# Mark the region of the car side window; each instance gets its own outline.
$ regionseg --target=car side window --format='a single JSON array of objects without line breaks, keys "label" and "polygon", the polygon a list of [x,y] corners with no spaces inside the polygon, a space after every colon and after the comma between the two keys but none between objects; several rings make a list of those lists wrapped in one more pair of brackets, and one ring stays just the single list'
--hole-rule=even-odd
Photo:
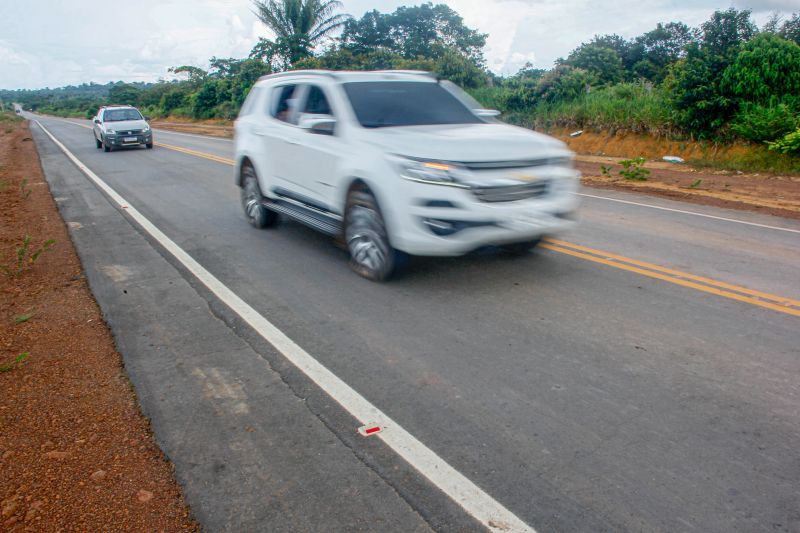
[{"label": "car side window", "polygon": [[317,86],[310,86],[308,91],[306,100],[302,111],[304,114],[325,115],[334,115],[323,90]]},{"label": "car side window", "polygon": [[295,111],[296,101],[296,95],[298,86],[294,85],[277,86],[273,91],[273,96],[269,113],[273,117],[279,120],[287,123],[296,124],[296,115]]}]

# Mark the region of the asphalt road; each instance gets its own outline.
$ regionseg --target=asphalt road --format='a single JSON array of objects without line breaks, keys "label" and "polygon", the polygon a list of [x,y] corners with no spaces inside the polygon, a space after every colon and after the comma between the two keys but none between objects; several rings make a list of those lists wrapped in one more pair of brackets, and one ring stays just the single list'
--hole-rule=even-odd
[{"label": "asphalt road", "polygon": [[[389,284],[371,284],[348,271],[345,254],[326,238],[290,221],[273,230],[257,232],[244,222],[232,177],[230,141],[157,131],[155,150],[97,151],[89,130],[61,120],[37,117],[70,151],[207,269],[320,362],[530,526],[540,531],[800,531],[800,320],[796,308],[743,289],[800,300],[800,224],[790,220],[605,191],[584,190],[585,196],[580,227],[556,244],[519,259],[488,255],[451,259],[418,259],[404,277]],[[418,517],[435,530],[467,530],[477,526],[406,468],[401,476],[390,474],[400,464],[387,450],[359,451],[357,439],[344,438],[335,405],[319,408],[327,426],[414,511],[392,525],[398,530],[419,528]],[[228,324],[290,384],[302,381],[278,354],[266,354],[246,328],[232,320]],[[686,274],[710,278],[728,285],[688,284]],[[324,405],[324,396],[307,384],[295,384]],[[35,134],[40,150],[50,140]],[[213,297],[197,290],[214,307]]]}]

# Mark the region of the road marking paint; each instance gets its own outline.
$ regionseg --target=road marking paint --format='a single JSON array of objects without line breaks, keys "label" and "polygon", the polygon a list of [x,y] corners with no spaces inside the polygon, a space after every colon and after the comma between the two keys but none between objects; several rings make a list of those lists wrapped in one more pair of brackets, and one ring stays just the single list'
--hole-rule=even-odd
[{"label": "road marking paint", "polygon": [[230,159],[199,151],[159,142],[153,143],[157,146],[184,153],[198,157],[233,166],[234,165],[234,161]]},{"label": "road marking paint", "polygon": [[[564,241],[549,239],[550,244],[542,244],[544,248],[557,252],[618,268],[687,287],[796,316],[800,316],[800,310],[793,308],[800,307],[799,301],[691,274],[607,252],[593,249]],[[580,193],[575,193],[584,196],[670,211],[773,229],[791,232],[800,233],[800,230],[771,226],[658,206]],[[171,145],[156,144],[160,146],[199,157],[227,164],[233,165],[235,161],[210,154]]]},{"label": "road marking paint", "polygon": [[[649,270],[640,266],[633,266],[640,262],[631,259],[631,264],[627,264],[620,259],[615,259],[612,255],[605,257],[601,254],[595,255],[574,249],[546,242],[540,245],[543,248],[593,262],[598,263],[689,288],[776,311],[795,316],[800,316],[800,309],[792,307],[794,300],[778,297],[783,304],[774,303],[728,290],[724,290],[716,286],[704,285],[695,281],[690,281],[683,279],[684,275],[672,274],[667,274],[664,269],[660,271]],[[743,288],[735,288],[741,292],[750,290]],[[729,284],[723,284],[729,287],[737,287]],[[687,275],[691,279],[695,277],[692,275]]]},{"label": "road marking paint", "polygon": [[547,238],[547,242],[559,246],[566,247],[611,259],[643,267],[647,269],[669,274],[676,277],[696,281],[721,288],[730,290],[763,299],[769,300],[782,305],[794,307],[800,307],[800,300],[796,300],[789,298],[755,290],[721,281],[716,280],[642,261],[605,251],[591,248],[568,242],[551,238]]},{"label": "road marking paint", "polygon": [[118,205],[130,205],[125,212],[220,300],[239,316],[277,350],[355,418],[363,424],[377,425],[384,429],[375,435],[468,513],[491,531],[502,532],[535,532],[535,530],[472,482],[329,370],[201,265],[75,156],[38,121],[37,125],[94,184]]},{"label": "road marking paint", "polygon": [[583,193],[574,193],[580,196],[632,205],[666,211],[673,212],[724,221],[769,229],[782,231],[800,234],[800,230],[757,223],[735,219],[711,215],[690,211],[648,204],[613,198],[594,195]]}]

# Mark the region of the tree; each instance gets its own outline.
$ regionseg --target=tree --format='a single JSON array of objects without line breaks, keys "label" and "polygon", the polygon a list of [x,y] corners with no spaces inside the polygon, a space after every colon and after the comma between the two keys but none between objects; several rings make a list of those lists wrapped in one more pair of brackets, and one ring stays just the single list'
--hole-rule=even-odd
[{"label": "tree", "polygon": [[715,11],[710,19],[701,25],[702,35],[701,45],[709,54],[725,57],[729,57],[736,54],[739,46],[757,34],[758,29],[750,18],[751,13],[749,10],[737,11],[734,7],[724,11]]},{"label": "tree", "polygon": [[446,54],[448,50],[453,50],[470,60],[478,67],[483,67],[484,63],[483,51],[487,36],[465,26],[462,17],[446,5],[427,3],[417,6],[403,6],[390,14],[383,14],[375,10],[367,13],[360,19],[347,21],[340,39],[343,46],[357,53],[378,49],[390,51],[409,59],[420,57],[437,59]]},{"label": "tree", "polygon": [[310,56],[314,47],[332,32],[343,26],[349,17],[335,12],[343,6],[339,0],[254,0],[255,13],[259,20],[275,33],[275,51],[280,53],[288,65]]},{"label": "tree", "polygon": [[779,32],[779,35],[785,39],[793,41],[798,44],[800,44],[800,13],[794,13],[791,18],[783,23]]},{"label": "tree", "polygon": [[190,85],[194,86],[198,86],[202,84],[208,76],[208,72],[198,67],[187,65],[172,67],[168,68],[168,72],[176,74],[186,74]]},{"label": "tree", "polygon": [[132,85],[128,84],[119,83],[110,88],[108,94],[108,101],[113,104],[138,105],[139,101],[139,97],[142,91],[138,88]]},{"label": "tree", "polygon": [[664,83],[671,97],[675,123],[687,131],[705,137],[723,125],[730,112],[730,103],[722,96],[719,84],[720,65],[711,55],[697,44],[688,45],[686,57],[675,64]]},{"label": "tree", "polygon": [[722,87],[726,93],[740,101],[748,101],[766,105],[772,101],[782,101],[785,97],[800,97],[800,46],[792,42],[770,33],[763,33],[744,44],[735,59],[725,70],[722,77]]},{"label": "tree", "polygon": [[562,63],[547,73],[538,81],[534,91],[534,96],[538,99],[549,102],[566,101],[573,100],[586,93],[592,86],[597,84],[598,80],[594,73]]},{"label": "tree", "polygon": [[625,72],[622,60],[619,55],[615,50],[594,44],[583,44],[571,52],[564,64],[589,72],[595,76],[599,84],[606,85],[616,83],[623,80]]},{"label": "tree", "polygon": [[685,47],[696,39],[696,32],[683,23],[670,22],[666,24],[657,23],[656,28],[636,38],[631,46],[637,56],[637,61],[628,68],[636,76],[656,82],[662,82],[667,73],[667,67],[685,55]]}]

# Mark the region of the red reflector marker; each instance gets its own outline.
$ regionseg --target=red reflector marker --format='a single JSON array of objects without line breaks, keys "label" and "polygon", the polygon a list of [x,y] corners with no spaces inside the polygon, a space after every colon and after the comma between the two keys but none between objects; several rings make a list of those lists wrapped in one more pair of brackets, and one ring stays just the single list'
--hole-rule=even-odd
[{"label": "red reflector marker", "polygon": [[358,428],[358,432],[363,436],[369,436],[381,432],[383,428],[379,425],[375,424],[371,424],[363,426]]}]

